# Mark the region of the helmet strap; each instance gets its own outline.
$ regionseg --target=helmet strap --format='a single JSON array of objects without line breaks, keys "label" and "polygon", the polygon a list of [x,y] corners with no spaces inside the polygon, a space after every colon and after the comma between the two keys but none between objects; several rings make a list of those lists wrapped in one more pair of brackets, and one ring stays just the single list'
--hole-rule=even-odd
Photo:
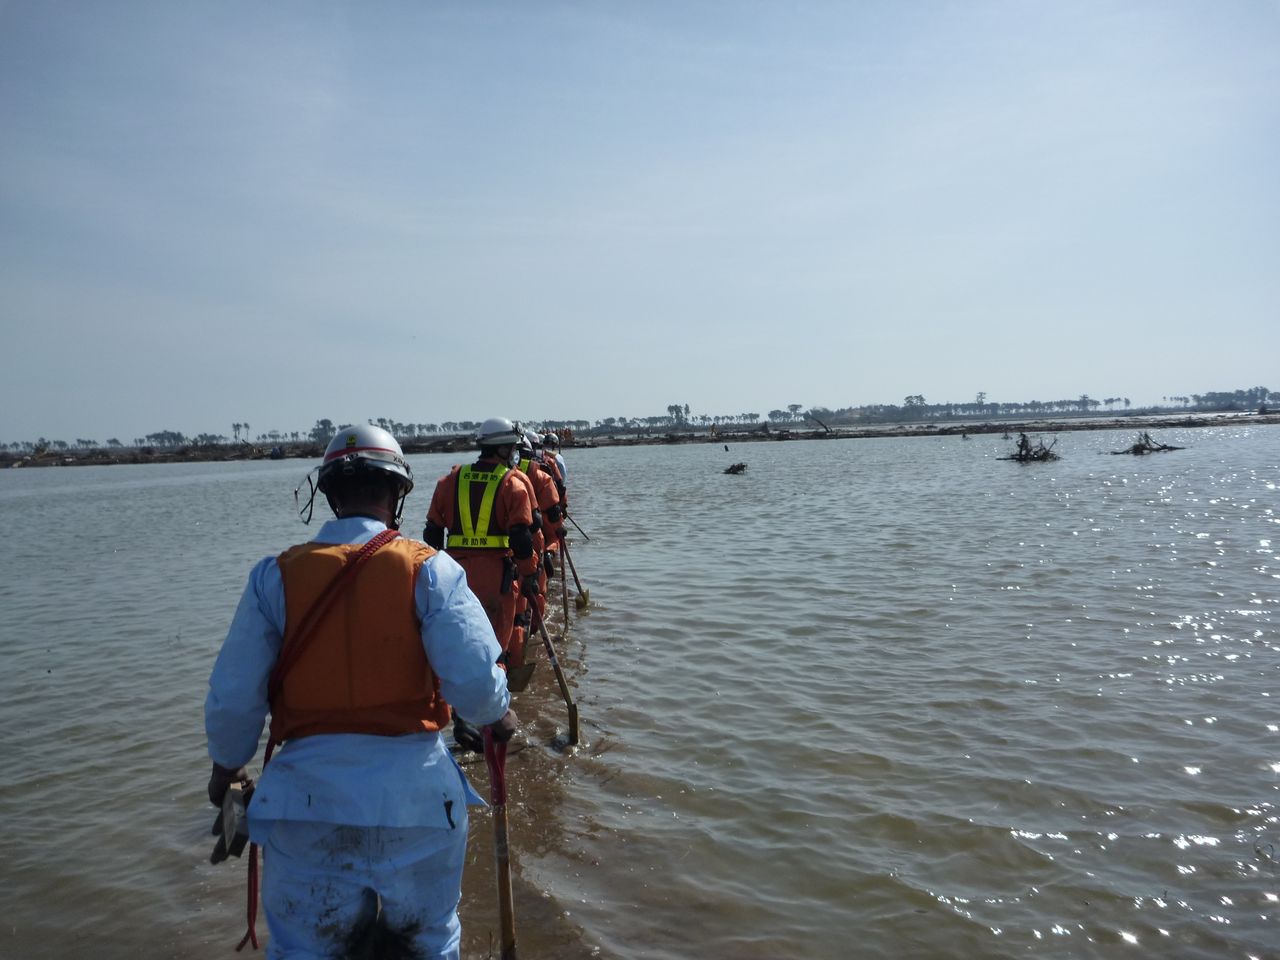
[{"label": "helmet strap", "polygon": [[[304,524],[309,524],[312,518],[314,509],[314,501],[318,488],[314,478],[318,473],[321,467],[317,466],[310,471],[294,489],[295,504],[300,518]],[[310,489],[305,503],[301,502],[300,493],[304,483]]]}]

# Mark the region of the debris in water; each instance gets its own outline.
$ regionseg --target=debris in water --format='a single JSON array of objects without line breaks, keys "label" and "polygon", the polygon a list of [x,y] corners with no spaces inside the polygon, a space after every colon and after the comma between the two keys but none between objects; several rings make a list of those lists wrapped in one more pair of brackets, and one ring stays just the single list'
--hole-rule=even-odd
[{"label": "debris in water", "polygon": [[744,462],[739,462],[727,467],[723,472],[727,474],[739,475],[745,472],[747,468],[747,464]]},{"label": "debris in water", "polygon": [[1056,438],[1047,448],[1040,439],[1034,447],[1024,432],[1020,433],[1016,451],[1011,455],[997,459],[1021,462],[1046,462],[1060,459],[1059,455],[1053,452],[1053,448],[1056,444]]},{"label": "debris in water", "polygon": [[1118,451],[1112,451],[1112,455],[1143,455],[1154,452],[1161,452],[1185,449],[1182,447],[1167,445],[1156,441],[1151,438],[1149,432],[1143,431],[1138,437],[1136,442],[1128,448]]}]

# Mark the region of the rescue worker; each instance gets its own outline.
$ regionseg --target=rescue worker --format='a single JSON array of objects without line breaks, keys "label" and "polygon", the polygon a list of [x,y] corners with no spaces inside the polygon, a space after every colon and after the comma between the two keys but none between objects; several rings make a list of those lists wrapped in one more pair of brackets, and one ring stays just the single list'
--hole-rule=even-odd
[{"label": "rescue worker", "polygon": [[466,571],[468,585],[481,602],[501,646],[506,664],[520,592],[536,588],[537,559],[533,551],[533,528],[539,520],[533,491],[519,472],[513,470],[521,435],[511,420],[491,417],[482,424],[476,441],[481,455],[473,464],[456,466],[436,484],[422,537],[431,546],[445,549]]},{"label": "rescue worker", "polygon": [[267,760],[248,807],[250,839],[263,848],[262,902],[270,934],[268,958],[362,956],[372,942],[401,944],[406,956],[459,958],[460,928],[458,913],[470,804],[482,803],[438,736],[453,709],[503,742],[517,729],[504,674],[496,663],[500,650],[487,617],[453,558],[398,535],[400,516],[413,480],[397,441],[378,426],[361,425],[342,429],[329,444],[305,508],[308,521],[316,491],[324,493],[335,517],[320,528],[315,539],[255,565],[212,672],[204,712],[212,765],[207,794],[216,807],[253,757],[268,711],[271,718]]},{"label": "rescue worker", "polygon": [[[552,557],[546,551],[548,545],[559,540],[563,526],[563,519],[558,492],[551,474],[542,459],[541,438],[535,431],[526,430],[520,448],[519,468],[531,480],[542,521],[540,527],[534,534],[535,555],[546,562],[539,564],[537,593],[529,600],[537,605],[537,615],[540,620],[545,615],[546,595],[546,584]],[[527,635],[532,628],[531,618],[525,615],[523,625]]]},{"label": "rescue worker", "polygon": [[560,445],[558,434],[548,431],[543,437],[542,444],[546,451],[547,457],[554,460],[562,483],[567,483],[567,470],[563,456],[559,453]]},{"label": "rescue worker", "polygon": [[555,451],[558,440],[555,433],[549,432],[542,437],[543,451],[541,462],[545,470],[551,477],[558,495],[561,516],[559,525],[554,536],[547,536],[544,557],[544,566],[548,576],[553,576],[564,535],[564,518],[568,516],[568,505],[567,490]]}]

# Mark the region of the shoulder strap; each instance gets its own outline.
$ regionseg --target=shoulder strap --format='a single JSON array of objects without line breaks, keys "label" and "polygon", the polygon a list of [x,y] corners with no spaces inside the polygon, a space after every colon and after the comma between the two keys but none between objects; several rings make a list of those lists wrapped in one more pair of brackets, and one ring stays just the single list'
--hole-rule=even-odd
[{"label": "shoulder strap", "polygon": [[350,584],[360,568],[373,554],[399,536],[398,530],[387,529],[374,536],[355,554],[346,561],[343,566],[325,587],[304,617],[289,643],[283,648],[269,680],[269,698],[275,698],[287,673],[302,655],[319,625],[334,603]]}]

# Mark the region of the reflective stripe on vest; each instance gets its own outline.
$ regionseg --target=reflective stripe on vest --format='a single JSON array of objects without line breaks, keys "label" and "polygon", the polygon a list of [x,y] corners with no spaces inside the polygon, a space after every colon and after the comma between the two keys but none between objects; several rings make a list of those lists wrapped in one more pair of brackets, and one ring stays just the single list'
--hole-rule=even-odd
[{"label": "reflective stripe on vest", "polygon": [[[509,537],[504,534],[490,534],[491,523],[498,490],[502,480],[509,469],[506,465],[499,464],[492,471],[478,470],[471,466],[461,467],[457,480],[457,513],[461,527],[461,533],[456,534],[451,531],[446,545],[450,548],[478,548],[509,549]],[[471,511],[471,483],[484,483],[484,488],[478,513],[474,518]]]}]

